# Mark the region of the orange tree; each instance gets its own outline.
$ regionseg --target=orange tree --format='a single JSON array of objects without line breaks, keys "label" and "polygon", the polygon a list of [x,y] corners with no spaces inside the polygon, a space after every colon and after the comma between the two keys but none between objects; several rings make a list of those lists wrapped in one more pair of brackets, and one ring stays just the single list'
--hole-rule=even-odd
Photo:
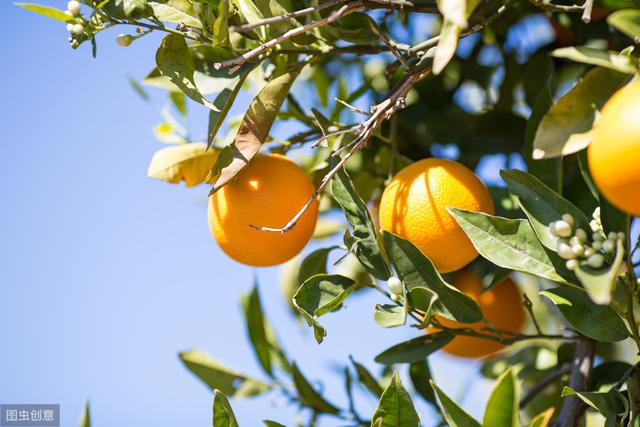
[{"label": "orange tree", "polygon": [[[209,221],[213,237],[230,257],[247,265],[264,266],[286,262],[292,278],[286,282],[292,308],[307,322],[319,344],[328,333],[320,322],[355,292],[379,292],[381,300],[373,312],[379,327],[415,327],[415,338],[382,351],[374,360],[385,367],[378,375],[354,360],[346,362],[345,375],[349,401],[341,404],[315,387],[284,353],[263,313],[257,288],[242,300],[251,344],[267,380],[256,379],[226,368],[198,350],[180,354],[185,365],[214,390],[213,425],[237,426],[228,397],[241,398],[267,392],[282,393],[315,423],[321,417],[335,417],[344,425],[403,426],[433,425],[480,426],[431,380],[428,356],[441,349],[459,357],[483,358],[482,374],[496,380],[481,424],[488,427],[517,426],[640,425],[640,374],[636,371],[640,338],[636,313],[639,293],[633,258],[639,244],[630,234],[633,215],[640,215],[640,83],[634,81],[639,65],[633,45],[640,42],[639,0],[586,0],[581,4],[552,0],[329,0],[325,2],[298,0],[71,0],[65,10],[31,4],[17,5],[66,23],[72,49],[89,43],[95,56],[103,31],[115,26],[130,31],[115,38],[124,47],[153,32],[164,35],[155,54],[156,66],[142,83],[166,89],[174,107],[154,133],[172,146],[159,150],[150,163],[149,176],[173,183],[210,184]],[[496,155],[523,157],[526,167],[499,171],[505,186],[487,186],[472,172],[483,159]],[[209,124],[204,141],[194,140],[183,126],[188,99],[208,110]],[[359,414],[350,390],[358,383],[380,400],[374,414]],[[340,243],[294,258],[310,240],[329,236]],[[421,419],[412,404],[418,398],[432,404],[440,420]],[[240,117],[227,117],[241,95],[253,99]],[[334,221],[337,209],[343,211],[348,227]],[[134,82],[136,90],[146,98],[145,88]],[[286,123],[273,132],[274,122]]]}]

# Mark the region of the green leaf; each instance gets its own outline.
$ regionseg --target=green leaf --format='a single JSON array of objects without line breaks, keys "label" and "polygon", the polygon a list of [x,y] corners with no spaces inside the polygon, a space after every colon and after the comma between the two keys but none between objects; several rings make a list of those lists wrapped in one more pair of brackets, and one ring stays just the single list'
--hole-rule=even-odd
[{"label": "green leaf", "polygon": [[277,115],[300,70],[299,68],[279,76],[268,82],[253,100],[244,116],[235,138],[234,145],[233,158],[229,164],[222,169],[211,191],[212,193],[218,190],[236,176],[248,163],[255,155],[267,138]]},{"label": "green leaf", "polygon": [[366,367],[357,362],[351,357],[350,358],[356,370],[358,377],[358,381],[364,385],[372,394],[379,398],[383,394],[383,389],[379,382],[375,378]]},{"label": "green leaf", "polygon": [[597,304],[605,305],[610,303],[612,299],[616,284],[616,280],[623,261],[625,251],[621,240],[617,240],[616,253],[615,257],[609,266],[598,269],[590,268],[587,264],[581,264],[575,272],[576,275],[584,287],[591,300]]},{"label": "green leaf", "polygon": [[220,0],[218,4],[218,8],[217,12],[216,17],[213,24],[213,42],[214,46],[229,46],[230,42],[228,21],[229,13],[229,0]]},{"label": "green leaf", "polygon": [[381,253],[378,245],[376,228],[372,220],[366,205],[357,192],[351,180],[345,170],[342,167],[331,180],[331,191],[332,195],[336,201],[342,208],[349,223],[352,227],[355,242],[351,248],[351,250],[369,273],[378,279],[385,280],[390,277],[390,271],[387,262]]},{"label": "green leaf", "polygon": [[238,427],[238,424],[235,415],[227,398],[224,393],[217,389],[214,390],[213,411],[213,427]]},{"label": "green leaf", "polygon": [[583,46],[581,47],[570,47],[557,49],[552,52],[552,55],[559,58],[563,58],[582,63],[604,67],[621,73],[634,74],[638,71],[638,62],[637,58],[629,56],[625,54],[611,51],[603,50],[596,48]]},{"label": "green leaf", "polygon": [[268,427],[286,427],[286,426],[277,422],[270,420],[263,420],[263,423]]},{"label": "green leaf", "polygon": [[166,2],[158,2],[152,1],[148,3],[152,8],[155,16],[158,20],[177,24],[182,23],[191,27],[199,29],[203,29],[201,22],[192,15],[193,11],[191,7],[188,3],[185,5],[181,2],[170,1]]},{"label": "green leaf", "polygon": [[425,359],[429,355],[438,350],[452,340],[454,336],[444,331],[420,336],[412,339],[395,345],[389,348],[375,357],[376,362],[388,365],[400,363],[415,363]]},{"label": "green leaf", "polygon": [[426,358],[425,360],[413,363],[409,366],[409,375],[415,390],[428,402],[436,406],[435,392],[430,382],[432,377],[428,361]]},{"label": "green leaf", "polygon": [[629,76],[606,68],[594,68],[587,73],[577,84],[557,101],[549,110],[539,124],[533,144],[533,159],[540,159],[552,158],[575,153],[587,147],[591,141],[591,130],[597,111],[610,97],[614,93],[629,80]]},{"label": "green leaf", "polygon": [[191,55],[185,41],[184,37],[173,34],[169,34],[162,40],[161,45],[156,53],[156,61],[158,68],[160,74],[167,77],[172,83],[186,95],[193,100],[213,110],[219,109],[202,96],[196,85],[194,79],[195,66]]},{"label": "green leaf", "polygon": [[449,20],[445,19],[443,23],[435,53],[432,68],[435,75],[440,74],[453,57],[456,51],[459,36],[462,29],[460,26]]},{"label": "green leaf", "polygon": [[480,427],[480,423],[479,423],[452,400],[440,389],[439,389],[432,380],[431,385],[434,389],[440,403],[446,421],[449,427]]},{"label": "green leaf", "polygon": [[241,301],[244,313],[248,334],[256,356],[260,364],[264,370],[269,376],[273,377],[270,343],[267,338],[266,326],[261,304],[260,297],[257,284],[255,284],[250,294],[241,296]]},{"label": "green leaf", "polygon": [[385,305],[376,304],[374,310],[374,320],[379,326],[387,328],[390,327],[395,327],[405,325],[407,313],[404,306],[393,304],[383,304]]},{"label": "green leaf", "polygon": [[530,427],[548,427],[555,411],[555,407],[551,407],[539,414],[532,418],[531,422]]},{"label": "green leaf", "polygon": [[612,389],[606,392],[577,392],[570,387],[564,386],[561,397],[573,396],[577,397],[592,408],[603,414],[607,419],[611,418],[615,420],[619,414],[623,414],[626,412],[628,403],[625,400],[619,391]]},{"label": "green leaf", "polygon": [[170,99],[172,103],[176,109],[183,117],[186,116],[187,110],[186,100],[185,97],[184,93],[180,92],[170,92]]},{"label": "green leaf", "polygon": [[508,369],[496,382],[488,401],[485,411],[483,425],[487,427],[519,427],[519,390],[516,377],[512,369]]},{"label": "green leaf", "polygon": [[269,390],[270,386],[257,380],[244,375],[228,368],[203,351],[194,349],[179,354],[180,359],[189,370],[213,390],[218,389],[226,395],[240,398],[253,396]]},{"label": "green leaf", "polygon": [[84,408],[79,425],[79,427],[91,427],[91,421],[90,408],[89,401],[87,401]]},{"label": "green leaf", "polygon": [[554,253],[548,253],[537,238],[528,220],[501,218],[482,213],[467,211],[455,208],[448,208],[450,212],[470,239],[478,252],[485,258],[498,266],[538,276],[554,281],[567,283],[558,273],[555,266],[562,262]]},{"label": "green leaf", "polygon": [[382,394],[377,407],[372,418],[372,426],[381,427],[419,427],[420,423],[419,418],[409,394],[402,384],[397,373],[394,373],[391,382]]},{"label": "green leaf", "polygon": [[295,363],[293,363],[292,372],[294,384],[298,392],[300,403],[305,406],[312,408],[319,412],[326,413],[335,414],[339,412],[337,408],[322,397],[311,385],[301,372]]},{"label": "green leaf", "polygon": [[29,3],[13,3],[17,6],[25,9],[45,16],[59,21],[66,22],[70,22],[75,19],[67,15],[61,10],[51,7],[37,4]]},{"label": "green leaf", "polygon": [[308,325],[314,327],[314,335],[318,343],[321,343],[323,339],[326,335],[326,331],[317,320],[317,318],[331,311],[338,309],[351,292],[355,289],[356,285],[355,281],[347,277],[335,274],[318,274],[306,280],[293,296],[293,304],[307,321]]},{"label": "green leaf", "polygon": [[626,339],[629,335],[627,330],[623,321],[611,307],[599,305],[595,304],[584,291],[576,288],[566,287],[558,287],[540,292],[540,294],[546,296],[557,306],[570,325],[584,335],[597,341],[612,342],[617,342]]},{"label": "green leaf", "polygon": [[102,7],[106,12],[113,17],[119,19],[132,19],[136,20],[151,17],[154,13],[153,9],[146,0],[110,0]]},{"label": "green leaf", "polygon": [[619,10],[608,16],[607,21],[610,25],[614,27],[634,40],[635,43],[640,42],[640,10],[634,9],[625,9],[623,10]]},{"label": "green leaf", "polygon": [[[241,15],[249,24],[253,24],[262,20],[265,18],[254,2],[251,0],[230,0],[235,6]],[[266,30],[264,26],[257,28],[258,35],[259,34],[263,40],[266,38]]]},{"label": "green leaf", "polygon": [[521,207],[528,217],[533,229],[541,243],[548,248],[555,251],[557,246],[558,238],[552,235],[549,229],[549,224],[560,219],[564,213],[570,213],[574,218],[576,227],[581,228],[585,231],[589,230],[589,221],[583,212],[573,204],[545,185],[536,178],[523,171],[515,170],[501,170],[500,175],[507,185],[511,193],[517,197]]},{"label": "green leaf", "polygon": [[307,255],[300,265],[298,273],[298,285],[302,284],[311,277],[320,274],[327,274],[327,269],[326,267],[329,254],[332,250],[337,248],[337,246],[333,246],[331,247],[318,249]]},{"label": "green leaf", "polygon": [[215,163],[219,152],[212,150],[207,150],[205,144],[197,143],[188,143],[167,147],[157,151],[154,155],[150,163],[148,170],[148,176],[152,178],[159,179],[170,183],[177,184],[184,180],[186,187],[194,186],[203,182],[212,167]]},{"label": "green leaf", "polygon": [[[434,312],[452,320],[469,323],[476,322],[482,320],[482,314],[478,305],[474,300],[446,282],[436,270],[431,261],[412,243],[390,232],[382,231],[382,238],[387,252],[396,271],[411,295],[411,304],[418,308],[427,309],[431,304]],[[427,294],[434,294],[438,296],[435,302],[423,297]],[[418,297],[419,288],[428,292],[421,292],[422,298]]]}]

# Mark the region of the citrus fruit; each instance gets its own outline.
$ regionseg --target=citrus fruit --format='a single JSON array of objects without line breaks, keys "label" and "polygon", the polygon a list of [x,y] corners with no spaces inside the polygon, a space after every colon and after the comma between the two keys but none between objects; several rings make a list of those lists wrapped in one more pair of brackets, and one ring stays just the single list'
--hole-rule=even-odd
[{"label": "citrus fruit", "polygon": [[[462,292],[472,298],[478,303],[485,318],[496,328],[518,333],[524,324],[525,315],[518,289],[514,282],[508,278],[496,284],[484,293],[481,279],[469,270],[462,270],[456,274],[453,284]],[[480,338],[459,335],[443,347],[444,351],[452,355],[469,358],[481,358],[501,350],[505,345],[499,342]],[[469,328],[479,332],[488,333],[481,330],[488,325],[482,322],[470,324],[456,322],[436,315],[438,322],[448,328]]]},{"label": "citrus fruit", "polygon": [[283,227],[311,197],[314,191],[314,186],[301,167],[286,157],[276,154],[256,155],[240,173],[238,177],[210,196],[208,211],[210,229],[213,236],[224,252],[239,263],[255,266],[268,266],[280,264],[292,258],[303,249],[312,236],[317,218],[318,204],[315,200],[298,221],[293,229],[285,233],[262,231],[256,229],[250,225],[277,228]]},{"label": "citrus fruit", "polygon": [[640,216],[640,81],[636,81],[619,90],[604,106],[593,130],[593,139],[588,149],[588,157],[589,167],[595,183],[602,194],[614,205],[621,210],[636,216]]},{"label": "citrus fruit", "polygon": [[487,188],[473,172],[461,164],[450,160],[435,158],[428,158],[416,162],[401,170],[384,190],[379,207],[381,228],[401,236],[416,245],[434,264],[439,272],[450,272],[461,268],[477,257],[478,253],[456,221],[446,210],[448,206],[493,214],[494,210],[492,199]]}]

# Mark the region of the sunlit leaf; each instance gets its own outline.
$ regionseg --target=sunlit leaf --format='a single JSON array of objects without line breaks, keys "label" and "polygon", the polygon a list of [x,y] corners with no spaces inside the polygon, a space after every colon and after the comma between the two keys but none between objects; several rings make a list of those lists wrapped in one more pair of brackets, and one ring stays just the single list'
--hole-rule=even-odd
[{"label": "sunlit leaf", "polygon": [[431,384],[440,402],[443,414],[447,423],[450,427],[481,427],[480,423],[463,410],[459,405],[452,400],[431,380]]},{"label": "sunlit leaf", "polygon": [[217,133],[223,123],[243,84],[252,69],[248,68],[238,73],[228,80],[225,86],[218,94],[214,100],[213,103],[217,110],[212,109],[209,111],[208,134],[208,145],[212,144]]},{"label": "sunlit leaf", "polygon": [[634,74],[638,71],[638,59],[624,54],[585,46],[580,47],[570,47],[557,49],[552,52],[553,56],[572,60],[577,62],[604,67],[621,73]]},{"label": "sunlit leaf", "polygon": [[376,304],[374,308],[374,320],[379,326],[387,328],[401,326],[405,324],[407,314],[405,306],[392,304]]},{"label": "sunlit leaf", "polygon": [[516,376],[512,369],[508,369],[501,377],[497,379],[486,406],[483,424],[484,426],[499,427],[519,427],[519,389]]},{"label": "sunlit leaf", "polygon": [[25,9],[45,16],[56,20],[64,22],[68,22],[73,21],[72,17],[66,14],[61,10],[51,7],[37,4],[29,3],[14,3],[15,5]]},{"label": "sunlit leaf", "polygon": [[582,265],[574,272],[586,290],[590,298],[597,304],[608,304],[611,302],[620,268],[623,261],[625,251],[621,240],[617,240],[616,247],[616,254],[610,265],[597,269],[592,268],[585,264]]},{"label": "sunlit leaf", "polygon": [[155,153],[150,163],[148,170],[148,176],[152,178],[159,179],[171,183],[176,184],[182,181],[189,187],[197,185],[205,181],[207,175],[215,163],[218,155],[217,150],[207,150],[206,145],[201,143],[190,143],[167,147],[160,150]]},{"label": "sunlit leaf", "polygon": [[91,423],[90,406],[88,401],[87,401],[84,408],[79,425],[79,427],[91,427]]},{"label": "sunlit leaf", "polygon": [[621,341],[629,336],[628,332],[623,321],[611,307],[595,304],[589,297],[585,291],[579,289],[568,287],[558,287],[540,292],[540,294],[547,297],[556,305],[570,325],[584,335],[598,341],[611,342],[616,342]]},{"label": "sunlit leaf", "polygon": [[140,19],[149,17],[153,15],[154,11],[147,0],[110,0],[102,7],[105,11],[115,18],[120,19]]},{"label": "sunlit leaf", "polygon": [[238,427],[238,424],[236,420],[235,415],[226,396],[220,390],[216,389],[214,390],[213,411],[213,427]]},{"label": "sunlit leaf", "polygon": [[640,10],[636,9],[625,9],[616,11],[607,17],[607,21],[608,23],[631,38],[637,43],[640,41]]},{"label": "sunlit leaf", "polygon": [[372,418],[372,426],[381,427],[418,427],[420,424],[419,419],[410,395],[404,387],[397,373],[394,373],[390,383],[381,396],[377,407]]},{"label": "sunlit leaf", "polygon": [[178,24],[181,23],[197,29],[202,29],[202,25],[200,21],[183,9],[192,8],[189,4],[181,8],[182,2],[176,2],[172,1],[164,2],[159,2],[151,1],[149,3],[153,10],[155,16],[161,21],[169,22]]},{"label": "sunlit leaf", "polygon": [[616,425],[615,421],[618,415],[626,413],[628,405],[628,403],[622,394],[614,388],[606,392],[577,392],[571,388],[564,386],[562,393],[562,397],[573,396],[577,397],[592,408],[601,413],[605,416],[609,422],[605,425]]}]

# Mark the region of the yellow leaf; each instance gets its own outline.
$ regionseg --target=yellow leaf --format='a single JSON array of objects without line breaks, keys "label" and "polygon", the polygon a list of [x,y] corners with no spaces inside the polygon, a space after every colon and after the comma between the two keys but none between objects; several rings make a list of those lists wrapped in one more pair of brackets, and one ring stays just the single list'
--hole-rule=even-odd
[{"label": "yellow leaf", "polygon": [[206,145],[201,143],[190,143],[167,147],[160,150],[155,153],[149,166],[148,173],[149,177],[166,181],[170,183],[177,184],[184,180],[188,188],[204,182],[207,175],[215,163],[218,155],[218,150],[214,149],[207,150]]}]

